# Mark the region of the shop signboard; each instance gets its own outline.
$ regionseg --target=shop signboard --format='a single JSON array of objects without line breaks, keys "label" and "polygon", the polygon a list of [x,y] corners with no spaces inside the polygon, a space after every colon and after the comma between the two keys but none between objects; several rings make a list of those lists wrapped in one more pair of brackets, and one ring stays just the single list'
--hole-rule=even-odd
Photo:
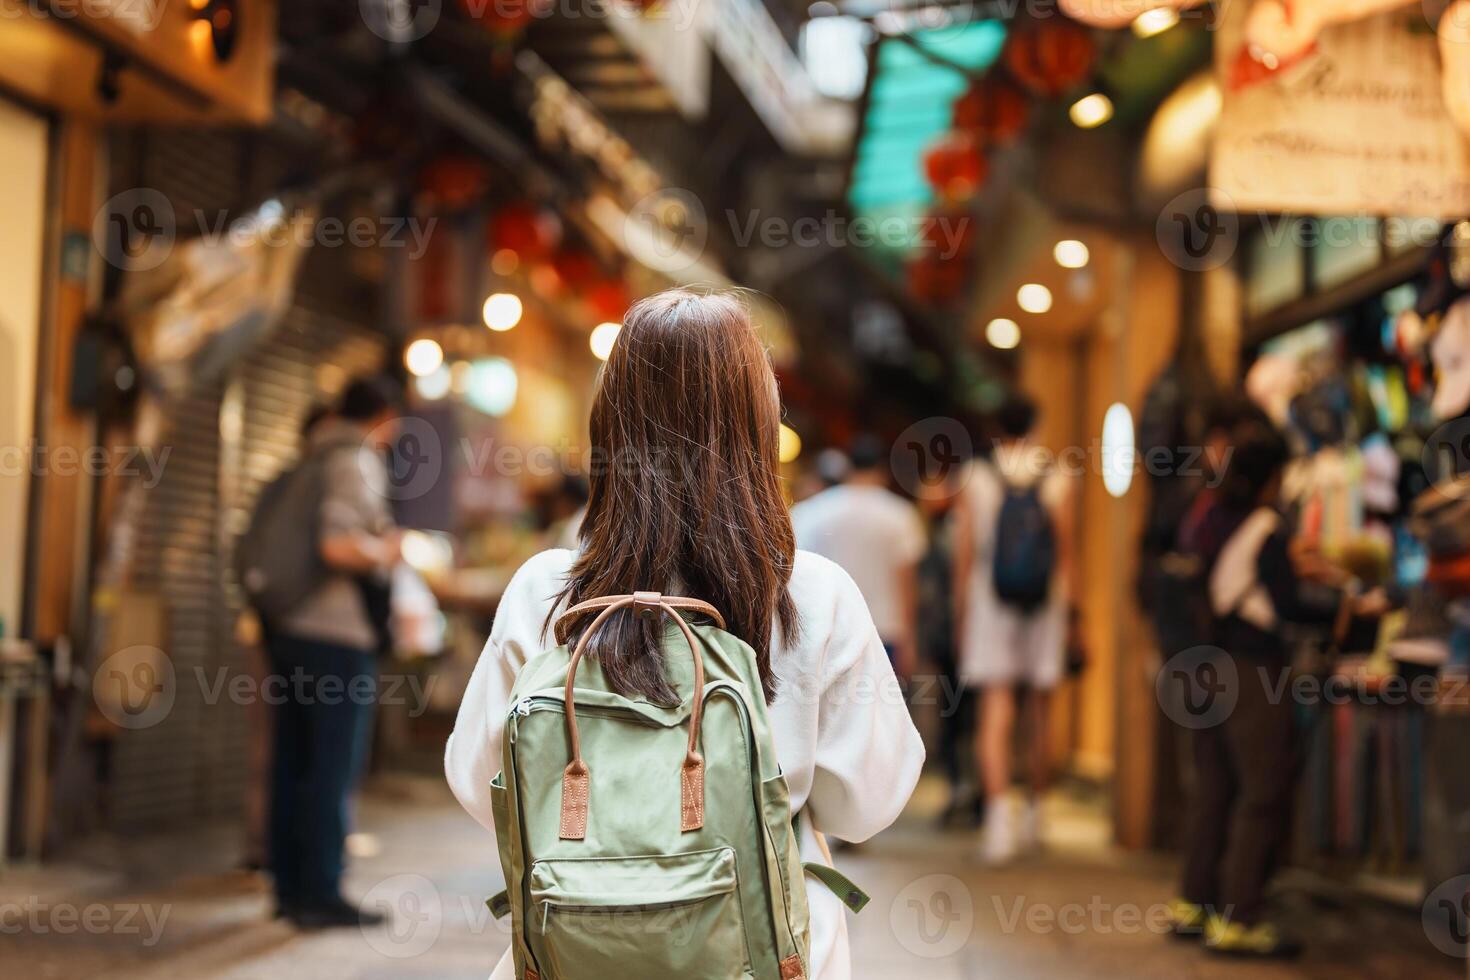
[{"label": "shop signboard", "polygon": [[1212,152],[1210,180],[1216,205],[1228,210],[1289,212],[1326,215],[1401,215],[1451,217],[1470,213],[1470,139],[1458,129],[1444,105],[1439,53],[1434,33],[1419,5],[1326,29],[1303,59],[1268,73],[1243,71],[1247,3],[1223,5],[1215,48],[1224,101]]}]

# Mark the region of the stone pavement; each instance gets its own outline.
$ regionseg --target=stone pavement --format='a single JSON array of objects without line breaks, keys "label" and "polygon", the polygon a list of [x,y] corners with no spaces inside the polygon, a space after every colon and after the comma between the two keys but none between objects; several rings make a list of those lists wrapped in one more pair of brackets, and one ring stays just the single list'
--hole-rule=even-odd
[{"label": "stone pavement", "polygon": [[[269,899],[260,877],[229,870],[239,851],[234,831],[221,827],[181,836],[92,842],[64,864],[7,873],[0,881],[0,977],[225,980],[484,978],[508,942],[505,926],[489,917],[481,900],[501,887],[491,840],[458,807],[434,779],[380,781],[361,807],[349,892],[394,914],[392,926],[303,934],[268,918]],[[1049,801],[1047,851],[1002,870],[984,869],[973,860],[970,834],[933,830],[934,788],[928,786],[901,824],[874,842],[838,853],[838,863],[873,894],[873,903],[851,923],[856,974],[860,980],[1083,977],[1334,978],[1464,977],[1463,965],[1432,950],[1414,913],[1332,893],[1289,891],[1283,900],[1289,919],[1311,940],[1308,955],[1292,965],[1225,964],[1156,933],[1160,903],[1169,897],[1173,870],[1166,859],[1118,853],[1107,846],[1105,823],[1097,811],[1064,796]]]}]

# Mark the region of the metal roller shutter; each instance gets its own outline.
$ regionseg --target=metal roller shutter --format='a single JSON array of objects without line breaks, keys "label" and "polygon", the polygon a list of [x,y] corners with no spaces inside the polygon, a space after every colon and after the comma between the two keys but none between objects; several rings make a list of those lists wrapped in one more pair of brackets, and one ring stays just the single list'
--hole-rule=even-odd
[{"label": "metal roller shutter", "polygon": [[[175,705],[166,719],[152,728],[120,733],[111,756],[106,809],[108,823],[118,829],[180,825],[238,812],[245,770],[245,710],[228,696],[228,679],[243,668],[233,631],[240,605],[228,554],[262,484],[296,457],[300,424],[309,409],[347,378],[380,366],[386,344],[360,320],[374,309],[350,267],[348,249],[316,249],[306,258],[295,303],[275,335],[239,362],[228,377],[200,385],[169,412],[163,443],[172,449],[160,483],[148,495],[132,552],[134,587],[163,597],[167,610],[167,651],[178,681]],[[219,210],[251,204],[246,174],[279,173],[285,166],[261,138],[230,131],[126,133],[114,159],[134,159],[135,167],[114,169],[114,193],[135,186],[155,187],[171,200],[183,231],[198,210],[210,221]]]}]

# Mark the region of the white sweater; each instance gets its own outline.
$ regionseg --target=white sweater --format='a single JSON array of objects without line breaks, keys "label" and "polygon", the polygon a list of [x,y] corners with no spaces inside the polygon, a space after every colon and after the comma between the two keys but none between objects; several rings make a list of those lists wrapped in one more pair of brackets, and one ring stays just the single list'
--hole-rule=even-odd
[{"label": "white sweater", "polygon": [[[832,562],[808,552],[798,552],[789,589],[801,618],[800,636],[790,645],[773,636],[772,661],[780,688],[769,712],[778,756],[789,787],[794,812],[804,809],[802,849],[804,860],[822,860],[812,828],[848,841],[863,841],[890,825],[901,812],[917,783],[925,753],[861,594],[849,576]],[[533,557],[515,574],[499,606],[490,637],[472,677],[446,750],[447,781],[464,808],[493,834],[490,781],[500,771],[503,730],[511,687],[520,666],[555,642],[543,638],[541,630],[573,558],[573,551],[551,550]],[[843,905],[823,886],[809,878],[812,980],[846,980],[851,974]],[[512,976],[509,952],[494,972],[495,978]]]}]

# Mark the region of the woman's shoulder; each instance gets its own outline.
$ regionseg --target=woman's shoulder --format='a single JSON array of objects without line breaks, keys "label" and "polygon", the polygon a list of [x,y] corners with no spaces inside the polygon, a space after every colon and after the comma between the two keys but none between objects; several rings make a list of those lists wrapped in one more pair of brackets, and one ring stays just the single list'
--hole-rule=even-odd
[{"label": "woman's shoulder", "polygon": [[545,618],[565,584],[569,570],[575,558],[575,552],[567,549],[550,549],[533,555],[517,569],[502,593],[497,621],[512,613],[528,613],[531,618]]},{"label": "woman's shoulder", "polygon": [[862,603],[861,594],[848,572],[831,560],[813,552],[798,550],[795,554],[792,576],[789,585],[790,594],[799,612],[804,613],[821,608],[838,609],[855,601]]}]

